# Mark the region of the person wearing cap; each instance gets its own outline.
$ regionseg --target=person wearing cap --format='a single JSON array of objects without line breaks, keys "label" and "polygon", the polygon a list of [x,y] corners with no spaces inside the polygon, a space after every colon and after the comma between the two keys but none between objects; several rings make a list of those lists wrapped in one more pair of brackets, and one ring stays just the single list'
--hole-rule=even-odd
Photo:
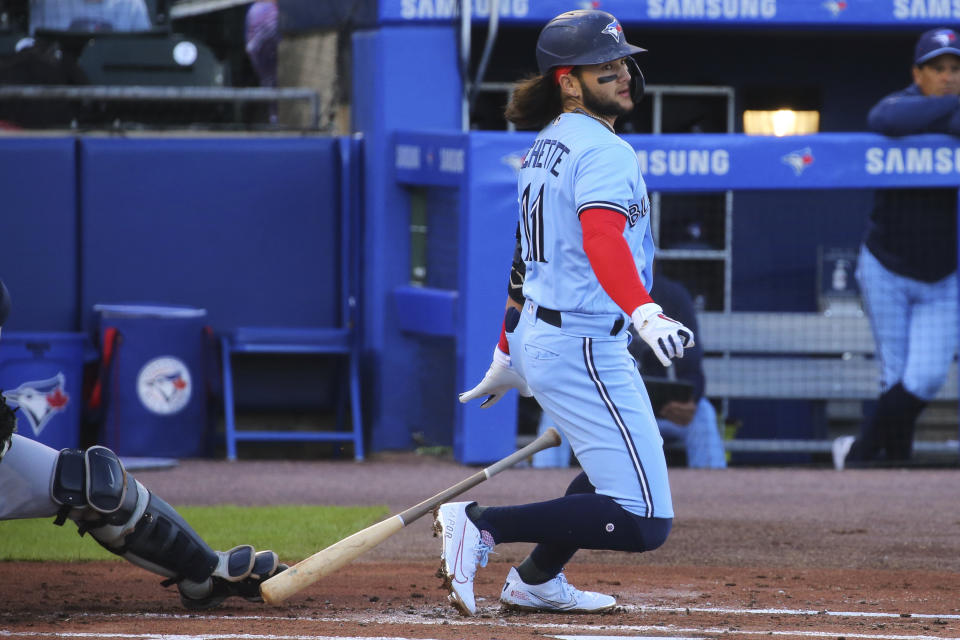
[{"label": "person wearing cap", "polygon": [[541,129],[523,158],[518,175],[518,227],[503,330],[488,373],[476,387],[460,395],[461,402],[485,396],[481,407],[490,407],[512,387],[535,399],[568,441],[582,468],[561,498],[545,502],[503,507],[464,502],[443,504],[437,512],[435,528],[443,538],[441,570],[453,605],[466,615],[477,612],[472,579],[496,543],[536,542],[531,554],[509,572],[499,598],[506,608],[547,612],[601,612],[616,606],[613,596],[572,588],[562,570],[579,548],[641,552],[658,548],[668,537],[674,516],[662,440],[651,404],[638,370],[627,349],[631,322],[665,367],[694,343],[693,332],[666,316],[650,295],[654,247],[650,225],[650,203],[635,151],[613,129],[618,118],[631,112],[643,95],[644,79],[633,56],[645,50],[628,43],[620,23],[609,12],[579,9],[559,15],[542,29],[535,48],[539,74],[517,83],[505,116],[520,127]]},{"label": "person wearing cap", "polygon": [[[864,421],[857,436],[842,436],[833,442],[833,463],[838,470],[849,466],[902,465],[911,458],[915,425],[920,414],[944,384],[958,347],[957,244],[957,189],[878,189],[869,224],[860,252],[856,274],[873,330],[880,369],[881,391],[874,414]],[[960,134],[960,36],[951,28],[936,28],[923,33],[915,46],[911,86],[882,98],[869,112],[868,125],[872,131],[893,136],[932,133]]]}]

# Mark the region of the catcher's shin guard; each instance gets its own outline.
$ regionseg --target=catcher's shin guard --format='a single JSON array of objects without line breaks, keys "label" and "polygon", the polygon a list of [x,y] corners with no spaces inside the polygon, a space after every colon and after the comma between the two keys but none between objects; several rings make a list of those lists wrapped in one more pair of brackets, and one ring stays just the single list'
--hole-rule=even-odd
[{"label": "catcher's shin guard", "polygon": [[[143,515],[136,524],[133,532],[126,536],[119,550],[110,549],[136,564],[154,572],[171,578],[171,582],[178,582],[182,579],[197,581],[205,580],[217,569],[220,558],[171,506],[157,496],[147,492],[149,502]],[[91,531],[92,536],[96,537],[96,531]]]},{"label": "catcher's shin guard", "polygon": [[55,524],[62,525],[67,516],[77,524],[81,536],[87,532],[105,548],[139,566],[177,582],[186,579],[200,583],[211,576],[221,563],[221,559],[170,505],[149,491],[126,471],[116,454],[106,447],[96,446],[83,451],[67,449],[61,451],[52,479],[51,497],[61,508]]},{"label": "catcher's shin guard", "polygon": [[232,596],[241,597],[252,602],[262,602],[260,583],[289,567],[280,563],[276,553],[272,551],[255,552],[253,546],[242,545],[225,552],[217,552],[221,559],[220,565],[211,577],[200,583],[184,580],[177,585],[180,592],[181,603],[187,608],[193,610],[203,610],[212,608],[218,605],[225,599]]}]

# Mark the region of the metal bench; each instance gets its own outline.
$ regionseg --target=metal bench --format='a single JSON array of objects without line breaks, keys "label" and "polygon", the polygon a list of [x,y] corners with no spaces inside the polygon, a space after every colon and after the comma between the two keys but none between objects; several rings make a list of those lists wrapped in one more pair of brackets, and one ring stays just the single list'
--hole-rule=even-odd
[{"label": "metal bench", "polygon": [[[718,399],[794,399],[824,401],[862,401],[875,399],[879,393],[879,371],[874,356],[874,340],[868,319],[862,315],[827,315],[819,313],[722,312],[705,312],[698,315],[700,339],[705,346],[704,365],[707,397]],[[831,441],[823,440],[746,439],[726,441],[727,449],[732,451],[829,452]],[[958,401],[957,366],[954,362],[947,381],[937,397],[938,401]],[[916,451],[957,451],[957,440],[945,442],[915,443]]]}]

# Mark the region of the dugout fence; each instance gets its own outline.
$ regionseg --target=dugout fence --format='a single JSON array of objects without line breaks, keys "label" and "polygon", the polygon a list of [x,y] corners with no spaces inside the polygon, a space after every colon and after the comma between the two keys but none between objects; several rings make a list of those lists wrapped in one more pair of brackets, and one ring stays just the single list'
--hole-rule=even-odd
[{"label": "dugout fence", "polygon": [[[317,131],[323,129],[320,92],[307,88],[219,87],[187,86],[119,86],[105,85],[89,86],[50,85],[0,85],[0,100],[23,102],[26,109],[39,102],[51,102],[76,106],[78,112],[88,113],[63,124],[73,129],[110,128],[158,129],[186,126],[190,128],[221,129],[279,130],[280,126],[246,121],[241,114],[247,105],[275,105],[279,103],[305,103],[309,115],[304,126],[296,128]],[[167,112],[162,115],[164,108],[179,110],[180,118]],[[217,122],[202,122],[205,113]],[[213,105],[214,111],[203,111],[202,105]],[[134,105],[133,111],[126,105]]]}]

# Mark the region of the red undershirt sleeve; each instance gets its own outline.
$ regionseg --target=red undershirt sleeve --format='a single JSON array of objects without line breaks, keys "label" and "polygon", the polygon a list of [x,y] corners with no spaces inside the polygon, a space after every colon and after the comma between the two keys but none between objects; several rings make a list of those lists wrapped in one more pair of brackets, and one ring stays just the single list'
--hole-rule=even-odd
[{"label": "red undershirt sleeve", "polygon": [[504,353],[508,355],[510,354],[509,344],[506,337],[505,320],[504,320],[498,342],[498,348]]},{"label": "red undershirt sleeve", "polygon": [[581,212],[580,219],[583,235],[583,249],[600,284],[613,301],[628,315],[643,304],[653,302],[642,282],[635,262],[623,234],[627,220],[621,213],[607,209],[593,208]]}]

